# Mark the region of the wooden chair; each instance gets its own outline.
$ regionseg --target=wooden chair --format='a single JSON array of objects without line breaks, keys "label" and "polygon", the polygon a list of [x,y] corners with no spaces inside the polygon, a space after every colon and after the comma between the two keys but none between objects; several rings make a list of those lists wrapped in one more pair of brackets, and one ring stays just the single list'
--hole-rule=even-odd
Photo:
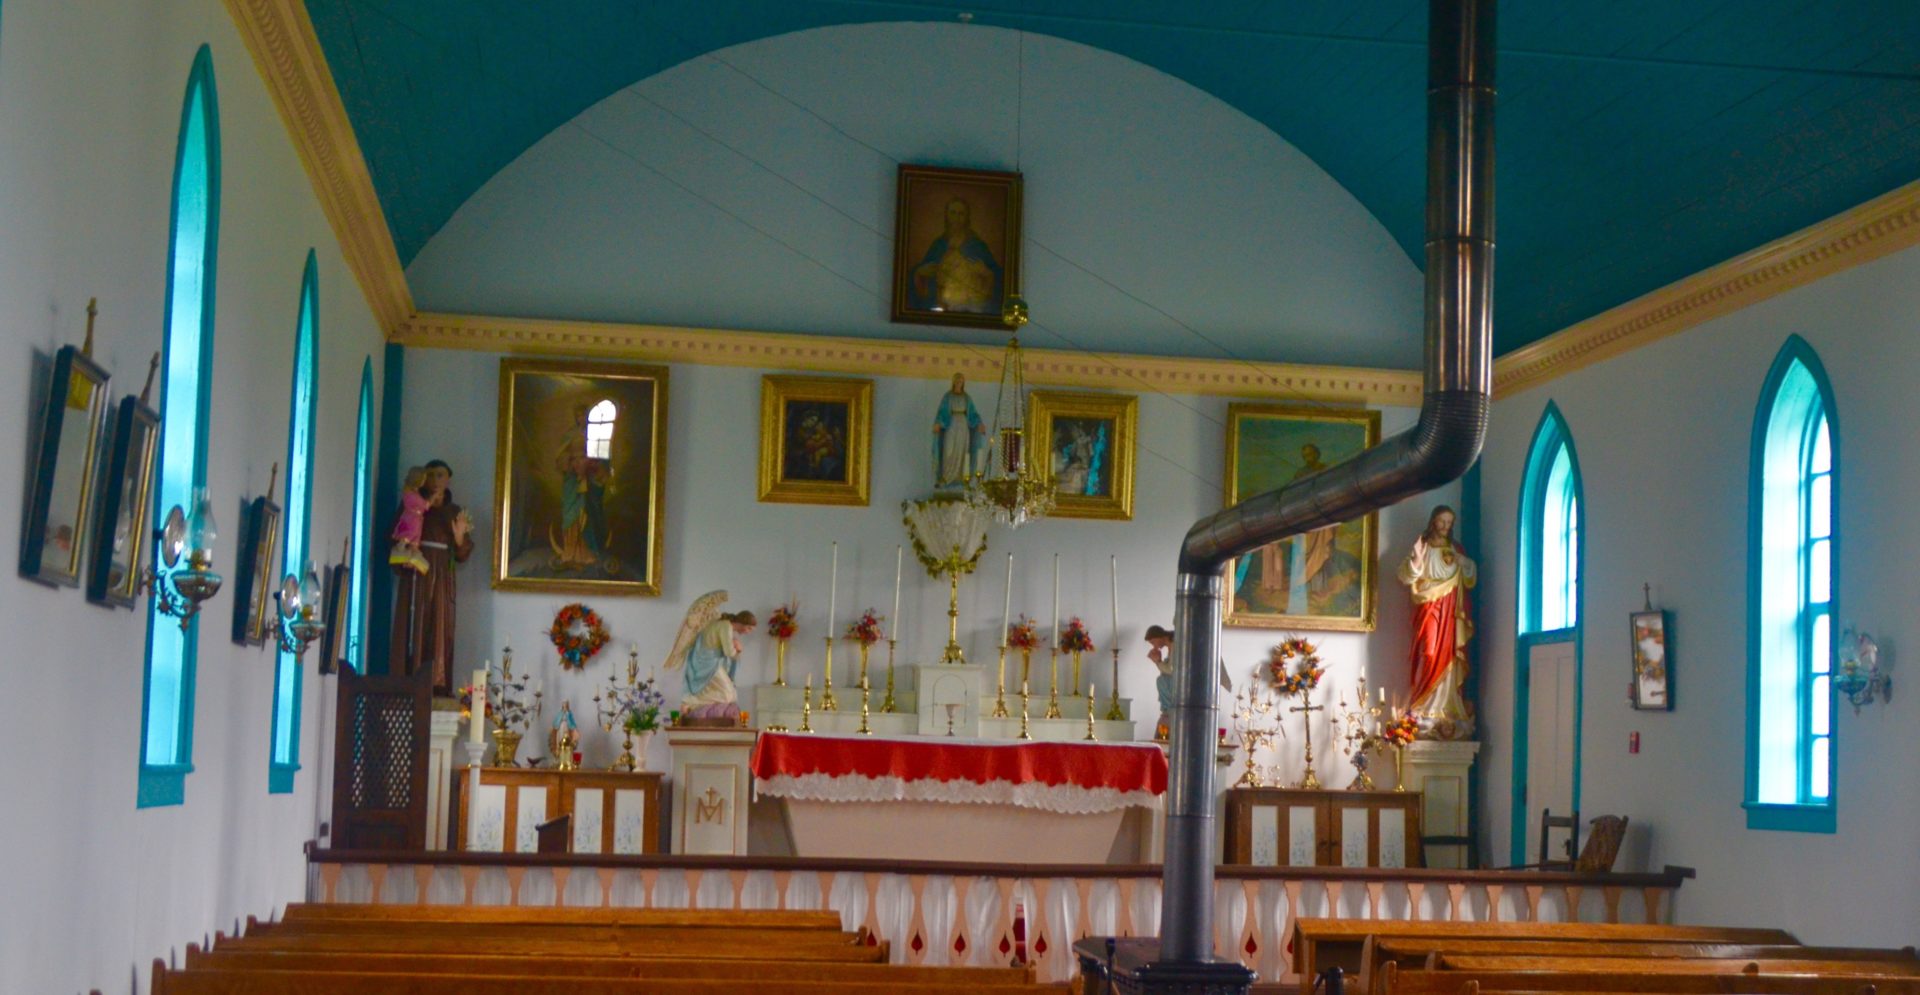
[{"label": "wooden chair", "polygon": [[[1579,833],[1580,821],[1578,809],[1569,816],[1554,817],[1549,809],[1543,809],[1540,829],[1538,861],[1532,866],[1547,870],[1571,870],[1575,867],[1576,855],[1579,851]],[[1564,860],[1550,855],[1549,841],[1551,832],[1556,829],[1564,829],[1568,833],[1564,848]]]},{"label": "wooden chair", "polygon": [[1612,871],[1629,821],[1627,817],[1614,815],[1605,815],[1591,820],[1588,839],[1575,862],[1575,870],[1584,873],[1606,873]]}]

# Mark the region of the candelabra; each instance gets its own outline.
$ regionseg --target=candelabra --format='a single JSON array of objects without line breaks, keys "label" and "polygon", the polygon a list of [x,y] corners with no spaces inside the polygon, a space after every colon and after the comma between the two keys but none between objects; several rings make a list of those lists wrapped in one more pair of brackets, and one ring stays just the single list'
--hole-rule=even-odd
[{"label": "candelabra", "polygon": [[1086,700],[1087,708],[1087,726],[1084,741],[1091,742],[1097,741],[1095,721],[1095,702],[1096,696],[1094,686],[1090,683],[1087,688]]},{"label": "candelabra", "polygon": [[1257,751],[1263,746],[1270,745],[1278,727],[1266,724],[1267,717],[1273,714],[1277,706],[1276,700],[1263,694],[1257,684],[1250,684],[1235,695],[1235,706],[1231,713],[1236,733],[1245,751],[1245,769],[1233,787],[1264,787],[1265,782],[1256,760]]},{"label": "candelabra", "polygon": [[895,687],[895,659],[897,644],[896,639],[890,637],[887,641],[889,646],[888,655],[885,694],[880,711],[884,714],[892,714],[897,711],[897,707],[894,693]]},{"label": "candelabra", "polygon": [[870,689],[863,680],[860,690],[861,700],[861,721],[857,733],[863,735],[871,734],[869,722],[870,713],[869,706]]},{"label": "candelabra", "polygon": [[1021,721],[1019,735],[1019,740],[1028,741],[1033,739],[1029,726],[1029,714],[1030,696],[1028,686],[1023,680],[1020,693],[1021,704],[1020,717]]},{"label": "candelabra", "polygon": [[998,662],[998,671],[995,704],[990,717],[1003,718],[1010,716],[1005,702],[1006,678],[1006,665],[1007,647],[1004,643],[999,647]]},{"label": "candelabra", "polygon": [[812,708],[811,675],[808,675],[805,680],[803,690],[803,699],[802,720],[798,731],[804,733],[811,733],[813,730],[810,723]]},{"label": "candelabra", "polygon": [[638,662],[637,648],[630,647],[626,681],[623,686],[615,674],[609,674],[605,691],[596,693],[593,698],[598,718],[604,731],[611,732],[618,726],[623,734],[623,751],[608,769],[632,772],[639,769],[640,763],[633,751],[633,732],[629,717],[640,714],[642,710],[652,706],[657,717],[658,703],[651,679],[643,685],[637,678]]},{"label": "candelabra", "polygon": [[823,691],[821,706],[821,710],[828,712],[837,711],[837,704],[833,690],[832,676],[833,638],[830,634],[824,637],[826,647],[825,656]]},{"label": "candelabra", "polygon": [[1048,719],[1057,719],[1062,717],[1059,702],[1058,690],[1059,686],[1058,677],[1058,646],[1050,646],[1050,687],[1048,704],[1044,717]]},{"label": "candelabra", "polygon": [[1116,646],[1111,649],[1113,665],[1109,707],[1105,716],[1107,721],[1124,721],[1127,716],[1120,703],[1118,688],[1119,648]]},{"label": "candelabra", "polygon": [[1369,754],[1379,748],[1381,741],[1378,731],[1378,722],[1384,707],[1377,703],[1368,703],[1365,677],[1358,679],[1357,707],[1349,707],[1343,692],[1337,703],[1341,711],[1341,721],[1349,758],[1356,771],[1356,776],[1347,789],[1354,791],[1370,791],[1376,788],[1369,770]]}]

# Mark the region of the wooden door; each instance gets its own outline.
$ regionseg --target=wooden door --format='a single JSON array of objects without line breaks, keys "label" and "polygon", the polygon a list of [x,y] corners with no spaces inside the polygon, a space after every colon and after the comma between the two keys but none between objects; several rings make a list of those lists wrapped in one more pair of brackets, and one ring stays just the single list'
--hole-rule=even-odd
[{"label": "wooden door", "polygon": [[425,849],[428,818],[428,759],[431,706],[431,670],[409,675],[359,675],[350,668],[341,668],[336,723],[332,847],[346,849]]},{"label": "wooden door", "polygon": [[[1571,815],[1575,807],[1573,793],[1577,682],[1575,644],[1571,639],[1531,644],[1529,651],[1528,753],[1526,795],[1527,829],[1526,846],[1535,846],[1539,836],[1541,811],[1548,808],[1558,815]],[[1528,853],[1528,860],[1538,860],[1538,854]]]}]

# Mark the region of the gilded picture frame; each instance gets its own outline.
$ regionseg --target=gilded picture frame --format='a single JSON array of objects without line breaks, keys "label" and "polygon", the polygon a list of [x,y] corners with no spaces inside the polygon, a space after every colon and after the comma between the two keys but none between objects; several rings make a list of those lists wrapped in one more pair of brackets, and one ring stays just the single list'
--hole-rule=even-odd
[{"label": "gilded picture frame", "polygon": [[253,499],[247,506],[238,562],[238,572],[231,639],[239,645],[259,646],[266,643],[273,626],[278,624],[277,607],[271,594],[279,587],[282,574],[274,568],[279,552],[281,508],[268,497],[262,496]]},{"label": "gilded picture frame", "polygon": [[870,503],[871,424],[874,381],[863,379],[768,375],[762,377],[761,395],[758,500],[765,502],[865,506]]},{"label": "gilded picture frame", "polygon": [[[1376,619],[1377,512],[1359,519],[1276,543],[1234,560],[1228,568],[1229,605],[1224,624],[1237,627],[1329,631],[1373,631]],[[1229,407],[1226,446],[1226,502],[1228,506],[1353,457],[1380,441],[1379,411],[1294,405],[1237,403]]]},{"label": "gilded picture frame", "polygon": [[1019,287],[1022,208],[1022,177],[1020,173],[901,164],[898,168],[891,318],[895,322],[972,326],[1005,331],[1000,319],[1004,300]]},{"label": "gilded picture frame", "polygon": [[153,544],[148,525],[159,432],[159,415],[137,397],[129,394],[117,405],[108,460],[101,481],[87,583],[87,600],[110,607],[133,608],[140,589],[147,554]]},{"label": "gilded picture frame", "polygon": [[76,587],[81,581],[97,481],[96,475],[108,404],[109,375],[77,346],[62,346],[53,359],[24,508],[19,565],[20,576],[54,587]]},{"label": "gilded picture frame", "polygon": [[1630,706],[1636,710],[1659,711],[1672,711],[1674,707],[1672,680],[1673,657],[1671,635],[1671,617],[1668,611],[1655,609],[1630,613],[1630,647],[1632,658],[1632,678],[1630,688]]},{"label": "gilded picture frame", "polygon": [[1045,454],[1039,469],[1055,491],[1055,506],[1051,517],[1112,520],[1132,520],[1137,429],[1138,397],[1131,395],[1058,391],[1035,391],[1030,394],[1027,432],[1030,454]]},{"label": "gilded picture frame", "polygon": [[610,362],[505,358],[501,361],[496,436],[492,588],[503,590],[657,597],[661,592],[669,382],[667,367]]}]

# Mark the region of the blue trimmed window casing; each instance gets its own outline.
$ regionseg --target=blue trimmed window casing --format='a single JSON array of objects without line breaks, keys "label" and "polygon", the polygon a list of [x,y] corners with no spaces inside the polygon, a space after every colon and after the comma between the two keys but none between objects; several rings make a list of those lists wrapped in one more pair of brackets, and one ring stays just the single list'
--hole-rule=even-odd
[{"label": "blue trimmed window casing", "polygon": [[[161,375],[159,463],[150,521],[161,521],[172,506],[191,510],[193,491],[205,485],[213,361],[215,290],[221,172],[218,104],[210,49],[203,44],[195,56],[186,85],[177,142],[171,206]],[[137,802],[138,807],[183,804],[186,776],[193,770],[192,753],[198,626],[197,618],[183,629],[177,620],[158,611],[157,604],[150,604],[144,669]]]},{"label": "blue trimmed window casing", "polygon": [[1526,862],[1528,815],[1537,807],[1527,800],[1531,674],[1528,665],[1534,645],[1571,641],[1575,660],[1571,783],[1573,808],[1579,808],[1584,672],[1582,656],[1581,600],[1584,559],[1584,517],[1583,484],[1576,448],[1565,418],[1550,400],[1530,444],[1520,494],[1517,661],[1514,723],[1513,796],[1510,851],[1515,864]]},{"label": "blue trimmed window casing", "polygon": [[[316,398],[318,383],[319,310],[316,255],[310,250],[304,266],[299,299],[291,390],[283,545],[287,573],[304,578],[310,556],[310,530]],[[299,764],[300,728],[303,674],[298,657],[283,649],[277,651],[273,700],[269,792],[290,793]]]},{"label": "blue trimmed window casing", "polygon": [[1749,829],[1831,833],[1835,830],[1837,761],[1832,683],[1839,538],[1833,524],[1839,491],[1840,441],[1831,387],[1816,354],[1804,340],[1793,335],[1784,346],[1767,375],[1756,411],[1750,466],[1748,599],[1749,613],[1745,807]]},{"label": "blue trimmed window casing", "polygon": [[373,461],[373,399],[371,357],[364,362],[359,386],[350,553],[348,561],[350,569],[348,603],[338,615],[347,627],[345,644],[347,665],[360,674],[367,673],[364,646],[366,640],[369,573],[372,568],[369,555],[370,509],[369,499]]}]

